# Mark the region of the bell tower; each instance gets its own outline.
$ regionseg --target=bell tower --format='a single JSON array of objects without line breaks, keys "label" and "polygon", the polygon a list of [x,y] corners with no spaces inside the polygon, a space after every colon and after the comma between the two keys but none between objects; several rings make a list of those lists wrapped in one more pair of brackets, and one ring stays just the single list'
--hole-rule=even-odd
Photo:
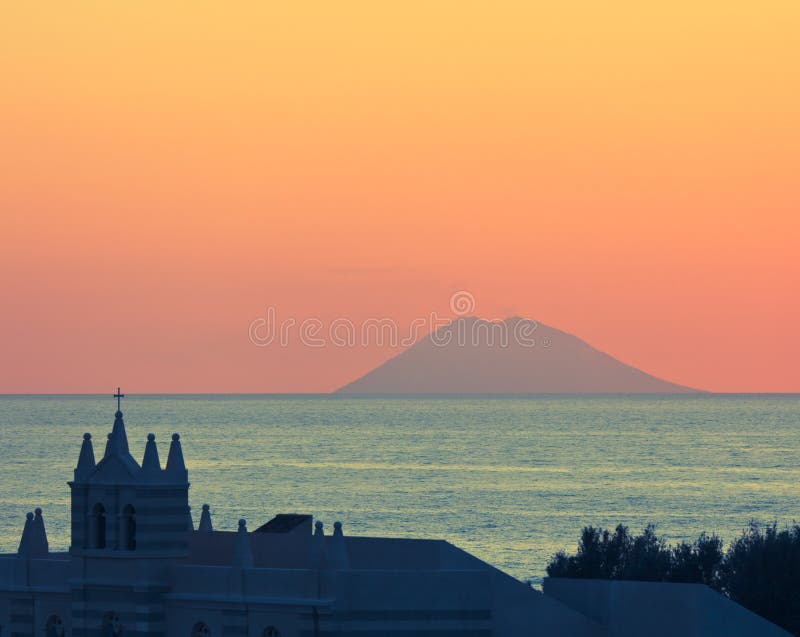
[{"label": "bell tower", "polygon": [[130,453],[121,405],[122,394],[118,388],[113,397],[118,401],[112,430],[107,439],[103,457],[96,463],[91,434],[85,433],[73,479],[69,484],[71,491],[71,553],[92,557],[132,556],[134,552],[139,557],[184,555],[188,546],[188,533],[191,529],[188,499],[189,482],[178,434],[173,434],[165,469],[161,469],[155,437],[152,433],[148,435],[141,466]]},{"label": "bell tower", "polygon": [[165,612],[163,595],[168,585],[170,564],[188,555],[188,542],[192,529],[188,503],[189,482],[178,433],[172,436],[166,466],[162,469],[154,434],[148,434],[141,465],[131,456],[121,405],[124,394],[118,389],[114,396],[117,407],[111,432],[106,441],[103,456],[96,463],[91,434],[85,433],[73,479],[69,484],[71,491],[71,511],[72,601],[74,605],[71,634],[75,637],[92,637],[100,634],[165,635]]}]

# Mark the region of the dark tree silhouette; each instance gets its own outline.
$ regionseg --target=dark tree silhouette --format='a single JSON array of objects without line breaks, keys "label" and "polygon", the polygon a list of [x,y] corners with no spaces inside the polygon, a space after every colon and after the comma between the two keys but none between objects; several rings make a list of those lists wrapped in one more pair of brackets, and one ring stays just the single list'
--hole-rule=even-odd
[{"label": "dark tree silhouette", "polygon": [[[585,527],[582,532],[576,556],[569,556],[563,551],[556,554],[547,567],[548,576],[555,577],[622,579],[648,581],[668,581],[672,568],[673,554],[663,538],[658,536],[653,525],[648,525],[640,536],[632,536],[626,526],[618,525],[613,534],[601,528]],[[686,551],[692,556],[696,545],[687,545]],[[696,579],[686,579],[681,581],[700,581],[699,570]],[[687,566],[683,569],[688,573],[692,570]]]},{"label": "dark tree silhouette", "polygon": [[672,549],[672,557],[668,581],[690,583],[702,583],[714,588],[718,587],[718,577],[719,569],[723,559],[723,544],[720,538],[702,533],[696,541],[692,544],[684,542]]},{"label": "dark tree silhouette", "polygon": [[796,525],[778,532],[776,523],[762,527],[754,522],[729,548],[721,567],[719,577],[719,587],[721,591],[737,602],[799,636],[800,634],[800,526]]},{"label": "dark tree silhouette", "polygon": [[779,531],[776,524],[764,526],[752,523],[723,553],[723,543],[718,537],[701,534],[694,543],[683,542],[672,548],[656,534],[654,526],[648,525],[639,536],[631,536],[626,526],[618,525],[613,534],[601,528],[585,527],[582,531],[576,555],[570,555],[562,551],[555,555],[546,568],[549,577],[613,579],[694,583],[706,584],[743,606],[800,637],[800,526],[796,525]]},{"label": "dark tree silhouette", "polygon": [[579,543],[577,554],[573,556],[569,556],[562,551],[556,554],[547,568],[548,575],[554,577],[615,579],[621,576],[624,560],[630,548],[631,540],[627,527],[618,524],[613,534],[606,530],[589,526],[583,529]]}]

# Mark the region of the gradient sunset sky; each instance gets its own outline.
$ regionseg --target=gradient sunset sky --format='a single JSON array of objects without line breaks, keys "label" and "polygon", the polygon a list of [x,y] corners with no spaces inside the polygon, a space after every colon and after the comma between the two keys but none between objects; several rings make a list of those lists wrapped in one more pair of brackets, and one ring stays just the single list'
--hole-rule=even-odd
[{"label": "gradient sunset sky", "polygon": [[388,347],[254,347],[247,327],[271,305],[282,319],[391,317],[402,324],[435,311],[448,316],[451,293],[467,289],[477,301],[476,314],[491,318],[523,314],[577,335],[600,349],[667,380],[714,391],[800,391],[800,2],[792,1],[550,2],[81,2],[3,3],[0,26],[0,392],[106,392],[120,385],[130,392],[310,392],[334,390],[397,352]]}]

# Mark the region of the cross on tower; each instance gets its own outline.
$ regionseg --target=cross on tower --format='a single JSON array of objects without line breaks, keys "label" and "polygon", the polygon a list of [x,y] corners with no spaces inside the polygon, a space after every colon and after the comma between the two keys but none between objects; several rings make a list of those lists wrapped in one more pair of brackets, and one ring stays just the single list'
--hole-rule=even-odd
[{"label": "cross on tower", "polygon": [[118,386],[116,394],[113,395],[113,397],[117,398],[118,406],[118,407],[117,411],[121,411],[120,406],[121,408],[120,402],[121,398],[125,397],[125,395],[120,392],[120,388]]}]

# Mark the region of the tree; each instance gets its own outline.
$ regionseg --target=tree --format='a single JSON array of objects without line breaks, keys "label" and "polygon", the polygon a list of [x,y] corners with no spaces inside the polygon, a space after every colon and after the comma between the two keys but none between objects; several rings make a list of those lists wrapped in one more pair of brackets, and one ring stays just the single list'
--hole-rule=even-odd
[{"label": "tree", "polygon": [[702,583],[713,588],[718,588],[718,575],[720,566],[723,560],[723,544],[720,538],[702,533],[694,543],[683,542],[672,549],[671,564],[668,580],[672,582],[695,583]]},{"label": "tree", "polygon": [[760,615],[796,634],[800,634],[800,539],[800,526],[796,525],[778,532],[776,523],[763,527],[753,522],[729,548],[720,569],[719,589],[733,600]]},{"label": "tree", "polygon": [[547,574],[552,577],[615,579],[646,581],[668,581],[705,584],[715,586],[719,566],[723,558],[721,540],[715,536],[709,536],[704,533],[693,543],[682,543],[673,548],[668,545],[663,537],[657,535],[654,525],[647,525],[640,536],[632,536],[624,525],[618,525],[613,534],[606,530],[589,526],[583,529],[576,554],[571,556],[562,551],[555,555],[547,567]]},{"label": "tree", "polygon": [[568,556],[565,552],[561,551],[554,556],[547,568],[548,575],[552,577],[590,578],[611,579],[617,578],[623,570],[625,558],[630,549],[631,539],[627,527],[618,524],[613,534],[606,530],[589,526],[585,527],[582,531],[576,556]]},{"label": "tree", "polygon": [[623,560],[623,567],[618,579],[646,581],[666,581],[669,577],[671,566],[671,550],[667,547],[665,539],[656,535],[655,528],[652,524],[646,526],[641,535],[634,537],[628,548]]},{"label": "tree", "polygon": [[563,551],[556,554],[547,566],[548,577],[559,577],[702,583],[714,588],[743,606],[795,634],[800,634],[800,524],[779,531],[775,523],[764,527],[752,522],[747,529],[723,553],[723,543],[718,537],[701,534],[694,543],[683,542],[672,548],[656,534],[654,526],[648,525],[639,536],[631,536],[626,526],[618,525],[614,533],[590,526],[583,529],[576,554],[569,555]]}]

